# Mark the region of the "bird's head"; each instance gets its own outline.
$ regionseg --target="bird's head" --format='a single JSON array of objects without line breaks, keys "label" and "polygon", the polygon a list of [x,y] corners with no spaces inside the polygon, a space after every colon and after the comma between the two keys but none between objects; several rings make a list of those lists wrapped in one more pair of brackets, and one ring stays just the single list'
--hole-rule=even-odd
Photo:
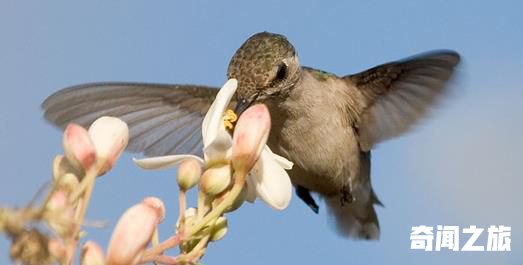
[{"label": "bird's head", "polygon": [[229,64],[227,75],[229,79],[234,78],[238,80],[238,88],[236,94],[238,104],[236,109],[238,114],[253,103],[262,102],[273,99],[284,99],[299,79],[301,68],[294,48],[285,36],[267,32],[262,32],[254,35],[246,40],[233,56]]}]

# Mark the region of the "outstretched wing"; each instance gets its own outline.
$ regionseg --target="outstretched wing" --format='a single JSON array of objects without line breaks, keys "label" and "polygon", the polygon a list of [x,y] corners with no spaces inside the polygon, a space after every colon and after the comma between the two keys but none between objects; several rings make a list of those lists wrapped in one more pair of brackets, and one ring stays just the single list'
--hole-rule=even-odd
[{"label": "outstretched wing", "polygon": [[451,77],[457,64],[460,60],[460,56],[454,51],[434,51],[402,60],[381,65],[357,74],[344,77],[346,81],[357,88],[363,99],[364,108],[360,118],[356,125],[359,135],[360,146],[364,151],[368,151],[376,144],[404,133],[421,118],[425,116],[427,112],[447,90],[447,82]]},{"label": "outstretched wing", "polygon": [[87,127],[95,120],[102,116],[113,116],[121,118],[128,124],[130,132],[130,138],[127,150],[133,152],[142,152],[147,156],[154,156],[178,153],[189,153],[202,155],[202,147],[201,124],[206,113],[216,96],[218,89],[204,86],[152,84],[140,83],[93,83],[70,87],[59,91],[47,98],[42,105],[45,118],[56,126],[63,128],[71,122]]}]

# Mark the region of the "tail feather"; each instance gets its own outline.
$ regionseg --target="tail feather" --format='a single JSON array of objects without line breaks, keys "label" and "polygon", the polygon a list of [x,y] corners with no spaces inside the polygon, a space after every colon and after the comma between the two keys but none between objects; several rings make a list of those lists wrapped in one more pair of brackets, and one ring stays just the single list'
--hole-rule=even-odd
[{"label": "tail feather", "polygon": [[329,211],[334,217],[337,231],[342,235],[346,237],[371,240],[375,240],[379,239],[379,225],[376,213],[373,204],[374,204],[373,200],[359,201],[357,200],[351,203],[341,203],[339,196],[332,196],[325,199],[326,204]]}]

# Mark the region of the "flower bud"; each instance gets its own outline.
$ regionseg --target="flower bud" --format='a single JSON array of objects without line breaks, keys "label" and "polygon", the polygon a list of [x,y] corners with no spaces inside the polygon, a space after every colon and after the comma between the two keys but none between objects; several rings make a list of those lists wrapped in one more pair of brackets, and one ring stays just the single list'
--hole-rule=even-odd
[{"label": "flower bud", "polygon": [[153,206],[151,206],[151,200],[136,205],[128,209],[119,220],[112,234],[107,253],[106,260],[106,265],[119,265],[136,264],[140,259],[142,254],[153,235],[161,219],[163,204],[157,205],[158,201],[154,200]]},{"label": "flower bud", "polygon": [[67,205],[67,195],[65,191],[60,189],[55,191],[51,194],[51,195],[49,200],[46,206],[48,211],[56,211],[65,209]]},{"label": "flower bud", "polygon": [[87,241],[83,246],[82,248],[80,260],[80,264],[83,265],[103,265],[105,264],[103,251],[99,245],[92,241]]},{"label": "flower bud", "polygon": [[224,165],[219,165],[209,168],[205,171],[201,177],[200,183],[200,187],[201,191],[210,196],[215,196],[222,192],[230,186],[231,180],[231,168],[229,164],[222,164]]},{"label": "flower bud", "polygon": [[90,127],[88,132],[95,148],[100,170],[99,175],[101,175],[110,170],[120,155],[126,147],[128,142],[129,133],[127,124],[118,118],[105,116],[95,120]]},{"label": "flower bud", "polygon": [[202,175],[202,170],[199,162],[194,159],[187,159],[182,161],[178,169],[177,180],[179,186],[181,190],[185,191],[190,189],[196,185],[200,179],[201,173]]},{"label": "flower bud", "polygon": [[269,135],[271,124],[270,114],[266,106],[262,104],[257,104],[247,109],[240,117],[236,125],[233,136],[232,155],[232,161],[234,170],[239,172],[248,173],[252,167],[253,167],[265,145]]},{"label": "flower bud", "polygon": [[62,240],[58,238],[50,238],[48,242],[48,250],[51,255],[52,256],[57,260],[62,260],[66,255],[66,250]]},{"label": "flower bud", "polygon": [[165,217],[165,212],[166,212],[164,204],[162,200],[156,197],[151,197],[153,196],[144,198],[143,203],[149,206],[153,209],[156,210],[158,216],[160,217],[159,222],[159,223],[162,222]]},{"label": "flower bud", "polygon": [[94,164],[96,157],[95,148],[86,130],[82,127],[78,125],[71,123],[66,128],[64,132],[63,145],[65,156],[74,166],[86,169],[90,168]]},{"label": "flower bud", "polygon": [[213,241],[217,241],[221,239],[226,235],[228,228],[228,222],[226,218],[222,216],[221,216],[219,217],[218,217],[215,223],[212,228],[210,240]]},{"label": "flower bud", "polygon": [[83,178],[83,177],[85,173],[84,169],[79,167],[75,167],[66,157],[62,155],[59,155],[54,158],[52,167],[53,179],[55,181],[61,177],[65,174],[69,173],[74,175],[79,179]]},{"label": "flower bud", "polygon": [[79,184],[78,178],[73,174],[71,173],[65,173],[60,179],[59,177],[59,182],[57,185],[60,189],[64,190],[66,193],[70,193],[71,192],[77,188]]},{"label": "flower bud", "polygon": [[70,233],[72,228],[70,221],[72,221],[74,217],[75,210],[74,206],[69,203],[68,198],[68,192],[63,189],[59,189],[54,191],[51,195],[49,200],[46,205],[46,213],[51,215],[54,218],[49,218],[47,222],[48,224],[57,234],[62,236]]}]

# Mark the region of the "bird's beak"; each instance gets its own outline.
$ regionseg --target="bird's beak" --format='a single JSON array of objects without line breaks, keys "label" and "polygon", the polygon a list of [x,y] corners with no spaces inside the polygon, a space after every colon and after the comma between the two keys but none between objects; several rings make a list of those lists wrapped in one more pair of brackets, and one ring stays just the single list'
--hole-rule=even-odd
[{"label": "bird's beak", "polygon": [[235,109],[235,113],[239,116],[249,107],[253,104],[258,96],[257,94],[254,95],[248,98],[240,98],[237,103]]}]

